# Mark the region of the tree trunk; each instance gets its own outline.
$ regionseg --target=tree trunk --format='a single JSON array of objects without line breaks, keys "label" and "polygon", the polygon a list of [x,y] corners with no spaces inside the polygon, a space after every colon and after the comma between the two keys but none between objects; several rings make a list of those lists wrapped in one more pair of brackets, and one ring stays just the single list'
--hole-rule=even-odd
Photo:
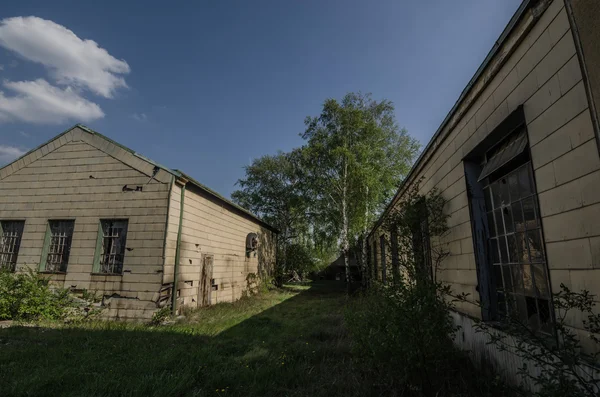
[{"label": "tree trunk", "polygon": [[342,252],[344,259],[346,277],[346,281],[348,289],[350,288],[350,271],[348,254],[349,252],[349,240],[348,231],[349,227],[348,222],[347,197],[347,163],[345,163],[344,166],[342,193],[342,229],[341,238]]},{"label": "tree trunk", "polygon": [[365,287],[367,283],[367,279],[369,276],[367,273],[367,251],[368,243],[367,239],[368,233],[367,226],[368,228],[369,203],[368,199],[369,189],[366,185],[365,210],[365,216],[363,228],[363,235],[361,247],[361,262],[362,282],[362,286]]}]

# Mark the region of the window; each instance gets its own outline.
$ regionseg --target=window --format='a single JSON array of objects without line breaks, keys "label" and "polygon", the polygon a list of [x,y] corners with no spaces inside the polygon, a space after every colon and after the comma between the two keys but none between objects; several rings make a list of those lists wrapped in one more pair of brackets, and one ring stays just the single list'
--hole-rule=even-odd
[{"label": "window", "polygon": [[70,253],[74,227],[74,220],[49,220],[44,245],[42,253],[41,270],[48,272],[66,272]]},{"label": "window", "polygon": [[99,226],[98,237],[94,262],[94,267],[93,271],[96,273],[111,274],[122,274],[123,270],[123,265],[126,246],[126,241],[128,224],[128,220],[101,220]]},{"label": "window", "polygon": [[383,235],[381,236],[380,237],[380,245],[381,257],[382,277],[382,282],[386,284],[386,270],[387,272],[386,265],[386,243],[385,236]]},{"label": "window", "polygon": [[540,217],[532,174],[531,161],[527,162],[495,179],[489,177],[489,184],[483,188],[489,236],[488,240],[489,262],[492,267],[491,278],[496,294],[497,313],[499,317],[509,314],[517,316],[523,323],[536,330],[548,330],[551,323],[550,294],[541,229]]},{"label": "window", "polygon": [[0,221],[0,269],[7,269],[10,271],[15,271],[17,260],[19,249],[24,227],[24,221]]}]

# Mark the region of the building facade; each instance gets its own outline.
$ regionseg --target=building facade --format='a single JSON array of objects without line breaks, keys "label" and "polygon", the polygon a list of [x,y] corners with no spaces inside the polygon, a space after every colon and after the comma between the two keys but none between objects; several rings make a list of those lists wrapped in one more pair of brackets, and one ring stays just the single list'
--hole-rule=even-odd
[{"label": "building facade", "polygon": [[184,307],[195,307],[236,300],[255,283],[259,274],[270,272],[275,259],[274,241],[276,230],[247,211],[209,189],[182,172],[164,167],[83,126],[77,125],[4,167],[0,169],[0,266],[13,271],[22,271],[28,267],[39,271],[51,279],[53,284],[76,291],[89,291],[102,297],[103,315],[111,318],[148,320],[161,307],[168,306],[177,311]]},{"label": "building facade", "polygon": [[[598,115],[600,92],[600,4],[592,0],[532,0],[524,1],[457,102],[424,150],[369,237],[371,264],[376,264],[378,278],[385,278],[386,257],[381,251],[385,245],[380,243],[392,238],[384,226],[386,217],[418,183],[418,192],[424,195],[435,189],[445,198],[449,232],[423,245],[441,247],[449,253],[438,270],[437,279],[449,284],[455,293],[467,293],[470,299],[457,304],[453,319],[462,327],[456,341],[459,346],[472,352],[476,359],[490,363],[513,380],[518,378],[519,359],[510,353],[495,350],[483,335],[474,331],[474,318],[492,323],[500,320],[507,311],[516,314],[535,331],[552,332],[553,317],[552,294],[558,292],[562,283],[574,291],[587,290],[596,295],[600,295],[600,169]],[[567,320],[588,353],[598,348],[583,329],[582,319],[573,317]],[[516,303],[515,307],[507,305],[508,300]]]}]

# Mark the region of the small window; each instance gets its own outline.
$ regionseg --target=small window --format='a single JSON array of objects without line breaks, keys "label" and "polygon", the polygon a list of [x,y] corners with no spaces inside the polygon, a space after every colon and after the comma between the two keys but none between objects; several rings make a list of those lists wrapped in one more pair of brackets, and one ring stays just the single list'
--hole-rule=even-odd
[{"label": "small window", "polygon": [[42,257],[42,270],[48,272],[66,272],[69,259],[74,227],[74,220],[49,220]]},{"label": "small window", "polygon": [[19,249],[24,227],[24,221],[0,221],[0,269],[7,269],[10,271],[15,271]]},{"label": "small window", "polygon": [[375,279],[377,280],[378,278],[378,272],[377,253],[377,246],[375,240],[373,243],[373,274]]},{"label": "small window", "polygon": [[433,270],[432,265],[430,237],[427,206],[423,200],[418,203],[419,219],[421,220],[412,225],[412,242],[416,270],[422,280],[431,280]]},{"label": "small window", "polygon": [[98,235],[94,268],[94,273],[113,274],[122,274],[126,243],[128,224],[128,220],[101,220]]}]

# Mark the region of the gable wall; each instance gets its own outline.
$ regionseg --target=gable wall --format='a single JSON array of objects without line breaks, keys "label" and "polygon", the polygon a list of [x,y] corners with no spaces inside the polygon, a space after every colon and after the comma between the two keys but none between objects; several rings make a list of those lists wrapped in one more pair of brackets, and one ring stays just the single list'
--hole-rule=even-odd
[{"label": "gable wall", "polygon": [[[163,272],[163,248],[165,235],[170,176],[162,169],[149,184],[153,166],[102,138],[76,128],[67,134],[30,154],[16,163],[0,171],[0,219],[25,219],[25,227],[18,259],[18,271],[27,266],[37,269],[40,261],[48,219],[74,219],[75,226],[70,257],[66,274],[48,275],[60,287],[88,290],[106,296],[106,303],[110,303],[105,315],[126,318],[149,318],[155,310]],[[92,268],[100,219],[125,218],[129,221],[123,276],[92,275]],[[143,186],[143,192],[122,192],[123,185]],[[109,155],[99,149],[114,153]],[[145,172],[138,171],[134,166]]]}]

